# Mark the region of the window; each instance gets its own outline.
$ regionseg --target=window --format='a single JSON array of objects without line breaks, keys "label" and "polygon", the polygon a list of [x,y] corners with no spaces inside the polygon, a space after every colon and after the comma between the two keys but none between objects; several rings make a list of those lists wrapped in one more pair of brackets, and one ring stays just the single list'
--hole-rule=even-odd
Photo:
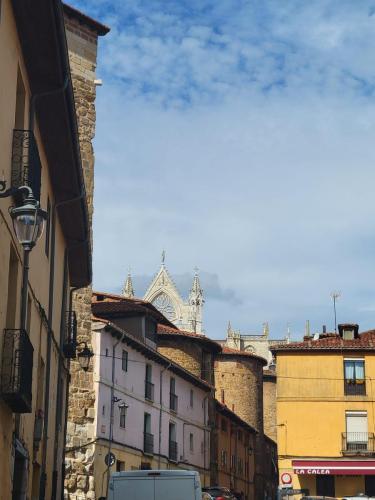
[{"label": "window", "polygon": [[14,129],[21,130],[25,129],[25,111],[26,93],[21,72],[18,67],[17,82],[16,100],[15,117],[15,122]]},{"label": "window", "polygon": [[222,431],[226,432],[227,430],[227,422],[224,417],[223,419],[222,417],[221,422],[221,427]]},{"label": "window", "polygon": [[124,461],[116,460],[116,472],[126,471],[125,470],[125,463]]},{"label": "window", "polygon": [[128,371],[128,352],[124,350],[122,350],[122,370],[126,372]]},{"label": "window", "polygon": [[227,464],[227,452],[226,450],[222,450],[221,453],[221,463],[222,467],[226,468]]},{"label": "window", "polygon": [[170,410],[176,412],[177,412],[178,398],[175,392],[175,378],[171,377],[170,380]]},{"label": "window", "polygon": [[366,451],[368,447],[368,431],[367,412],[363,411],[347,411],[345,415],[346,419],[346,445],[343,446],[344,451],[359,452],[363,450]]},{"label": "window", "polygon": [[190,452],[194,452],[194,437],[193,433],[190,433],[189,439],[190,451]]},{"label": "window", "polygon": [[224,389],[221,389],[221,402],[224,403],[225,403],[225,393]]},{"label": "window", "polygon": [[145,391],[145,398],[150,401],[154,401],[154,384],[151,382],[152,378],[152,365],[148,364],[146,366],[146,370]]},{"label": "window", "polygon": [[170,421],[169,426],[169,459],[173,461],[177,461],[178,451],[176,437],[176,424]]},{"label": "window", "polygon": [[190,393],[190,407],[193,408],[194,404],[194,392],[191,388]]},{"label": "window", "polygon": [[108,348],[106,348],[105,351],[105,356],[108,357],[109,353]]},{"label": "window", "polygon": [[10,244],[9,266],[8,277],[7,299],[6,322],[6,327],[10,329],[15,328],[15,322],[17,303],[17,294],[18,272],[18,261],[17,254],[12,244]]},{"label": "window", "polygon": [[47,257],[49,257],[50,239],[50,225],[51,211],[51,207],[50,200],[48,197],[47,202],[47,216],[45,232],[45,253]]},{"label": "window", "polygon": [[240,458],[238,458],[238,472],[241,476],[243,473],[243,460]]},{"label": "window", "polygon": [[153,454],[154,441],[154,437],[151,433],[151,415],[147,413],[144,413],[144,452],[146,453]]},{"label": "window", "polygon": [[103,405],[102,408],[102,416],[105,416],[105,405]]},{"label": "window", "polygon": [[366,395],[365,376],[365,364],[364,359],[344,359],[344,389],[345,395]]},{"label": "window", "polygon": [[124,406],[120,406],[120,426],[121,428],[125,428],[126,424],[126,411],[127,409],[125,405]]},{"label": "window", "polygon": [[233,455],[231,457],[231,468],[235,473],[236,469],[236,457],[237,456]]}]

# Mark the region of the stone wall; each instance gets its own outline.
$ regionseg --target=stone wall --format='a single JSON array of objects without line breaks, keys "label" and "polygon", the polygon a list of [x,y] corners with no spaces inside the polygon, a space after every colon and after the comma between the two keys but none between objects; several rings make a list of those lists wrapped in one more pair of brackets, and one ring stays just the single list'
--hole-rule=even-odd
[{"label": "stone wall", "polygon": [[263,379],[263,402],[264,424],[264,431],[266,435],[276,442],[277,437],[276,418],[276,374],[268,374],[266,370]]},{"label": "stone wall", "polygon": [[[263,403],[262,364],[257,358],[238,356],[230,356],[220,354],[216,356],[215,367],[215,382],[216,398],[237,414],[240,418],[260,432],[263,432]],[[224,401],[220,398],[224,390]]]},{"label": "stone wall", "polygon": [[183,338],[181,341],[175,338],[167,339],[163,338],[163,339],[158,340],[158,351],[165,356],[200,378],[202,374],[202,349],[198,342],[193,342],[189,339]]},{"label": "stone wall", "polygon": [[[94,444],[88,445],[95,438],[95,393],[93,389],[93,362],[87,372],[82,371],[77,360],[72,360],[70,366],[71,379],[70,383],[65,466],[65,498],[69,500],[88,499],[95,499],[94,482]],[[66,29],[71,70],[79,132],[81,155],[88,205],[90,228],[92,227],[94,176],[94,155],[92,143],[95,133],[95,123],[96,119],[95,108],[96,88],[94,83],[95,75],[97,47],[97,33],[72,17],[65,17]],[[76,312],[78,329],[77,334],[77,342],[85,342],[91,348],[91,307],[92,289],[89,287],[75,292],[73,298],[73,308]]]}]

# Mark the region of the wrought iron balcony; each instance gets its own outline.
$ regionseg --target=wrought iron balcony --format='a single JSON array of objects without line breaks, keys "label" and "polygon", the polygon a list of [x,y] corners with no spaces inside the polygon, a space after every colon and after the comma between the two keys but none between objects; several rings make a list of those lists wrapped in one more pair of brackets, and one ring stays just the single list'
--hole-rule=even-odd
[{"label": "wrought iron balcony", "polygon": [[344,391],[345,395],[355,395],[353,396],[362,395],[366,395],[366,384],[364,379],[345,379],[344,384]]},{"label": "wrought iron balcony", "polygon": [[149,433],[144,433],[144,453],[149,454],[153,454],[154,450],[154,435]]},{"label": "wrought iron balcony", "polygon": [[33,191],[34,196],[37,201],[40,201],[41,177],[41,163],[37,144],[33,132],[30,130],[13,129],[13,134],[11,176],[11,183],[12,187],[18,187],[24,185],[29,186]]},{"label": "wrought iron balcony", "polygon": [[76,357],[76,349],[77,327],[77,322],[76,315],[75,311],[67,311],[65,321],[65,341],[63,346],[63,350],[65,357],[71,359]]},{"label": "wrought iron balcony", "polygon": [[374,434],[365,432],[350,432],[348,433],[342,433],[342,453],[345,455],[366,455],[375,453],[374,438]]},{"label": "wrought iron balcony", "polygon": [[145,399],[149,400],[150,401],[154,401],[154,384],[147,380],[145,382]]},{"label": "wrought iron balcony", "polygon": [[174,412],[177,412],[178,404],[178,396],[175,394],[174,393],[170,393],[170,410]]},{"label": "wrought iron balcony", "polygon": [[1,373],[1,396],[14,413],[30,413],[32,409],[32,382],[33,360],[33,346],[25,330],[5,329],[4,332]]},{"label": "wrought iron balcony", "polygon": [[177,462],[178,452],[178,445],[176,441],[169,440],[169,458],[172,462],[173,461]]}]

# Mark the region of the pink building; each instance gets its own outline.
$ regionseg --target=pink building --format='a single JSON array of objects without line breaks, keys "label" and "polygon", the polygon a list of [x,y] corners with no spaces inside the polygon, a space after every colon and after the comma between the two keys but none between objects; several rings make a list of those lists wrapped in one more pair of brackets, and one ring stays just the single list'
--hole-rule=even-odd
[{"label": "pink building", "polygon": [[155,341],[158,322],[170,323],[152,305],[142,301],[104,294],[94,294],[93,304],[92,347],[94,352],[93,387],[95,392],[94,417],[92,425],[92,437],[96,445],[92,447],[93,461],[93,478],[97,497],[105,496],[108,471],[105,458],[109,453],[115,455],[111,471],[128,470],[143,468],[162,469],[190,469],[199,471],[203,485],[209,485],[209,456],[210,436],[207,417],[208,399],[213,387],[156,351]]}]

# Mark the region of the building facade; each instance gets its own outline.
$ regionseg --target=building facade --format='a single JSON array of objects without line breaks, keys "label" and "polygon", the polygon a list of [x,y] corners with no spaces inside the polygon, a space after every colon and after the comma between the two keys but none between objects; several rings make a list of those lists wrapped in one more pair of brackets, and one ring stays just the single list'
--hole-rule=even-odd
[{"label": "building facade", "polygon": [[218,485],[228,488],[239,496],[243,500],[247,500],[255,498],[255,463],[254,452],[256,444],[256,431],[225,405],[216,400],[215,405],[215,442],[217,447],[218,465]]},{"label": "building facade", "polygon": [[[88,498],[106,497],[109,474],[114,471],[142,469],[187,469],[196,470],[200,473],[202,485],[209,485],[209,463],[210,429],[208,425],[208,398],[212,390],[210,385],[160,354],[156,349],[156,330],[158,321],[163,320],[162,315],[152,306],[144,302],[95,293],[92,307],[94,317],[91,343],[94,351],[93,386],[87,389],[95,394],[93,423],[85,426],[69,422],[71,439],[68,444],[67,457],[69,473],[67,477],[67,498],[74,499],[84,495]],[[80,458],[88,452],[84,440],[94,442],[89,448],[93,466],[89,474],[83,474],[80,468]],[[114,463],[109,467],[104,458],[110,454],[114,455]]]},{"label": "building facade", "polygon": [[87,200],[85,194],[82,165],[78,144],[78,133],[66,42],[63,13],[60,1],[23,3],[17,1],[5,0],[0,3],[0,56],[2,80],[0,98],[0,168],[7,188],[25,185],[32,189],[34,197],[47,212],[47,223],[43,234],[31,252],[28,266],[22,248],[14,234],[8,210],[10,205],[24,204],[23,194],[0,199],[0,288],[3,292],[0,298],[1,377],[0,430],[2,437],[0,448],[1,462],[0,467],[1,497],[15,500],[29,498],[40,500],[62,498],[64,435],[67,408],[65,395],[67,391],[69,371],[63,348],[67,332],[66,314],[69,309],[71,288],[90,285],[91,278],[91,250],[88,240]]},{"label": "building facade", "polygon": [[284,484],[290,481],[294,488],[305,488],[312,495],[339,497],[362,494],[375,495],[375,479],[374,412],[373,403],[375,396],[372,381],[375,376],[375,331],[358,334],[358,325],[339,325],[339,334],[325,334],[304,337],[304,341],[273,348],[277,369],[277,424],[280,483]]}]

